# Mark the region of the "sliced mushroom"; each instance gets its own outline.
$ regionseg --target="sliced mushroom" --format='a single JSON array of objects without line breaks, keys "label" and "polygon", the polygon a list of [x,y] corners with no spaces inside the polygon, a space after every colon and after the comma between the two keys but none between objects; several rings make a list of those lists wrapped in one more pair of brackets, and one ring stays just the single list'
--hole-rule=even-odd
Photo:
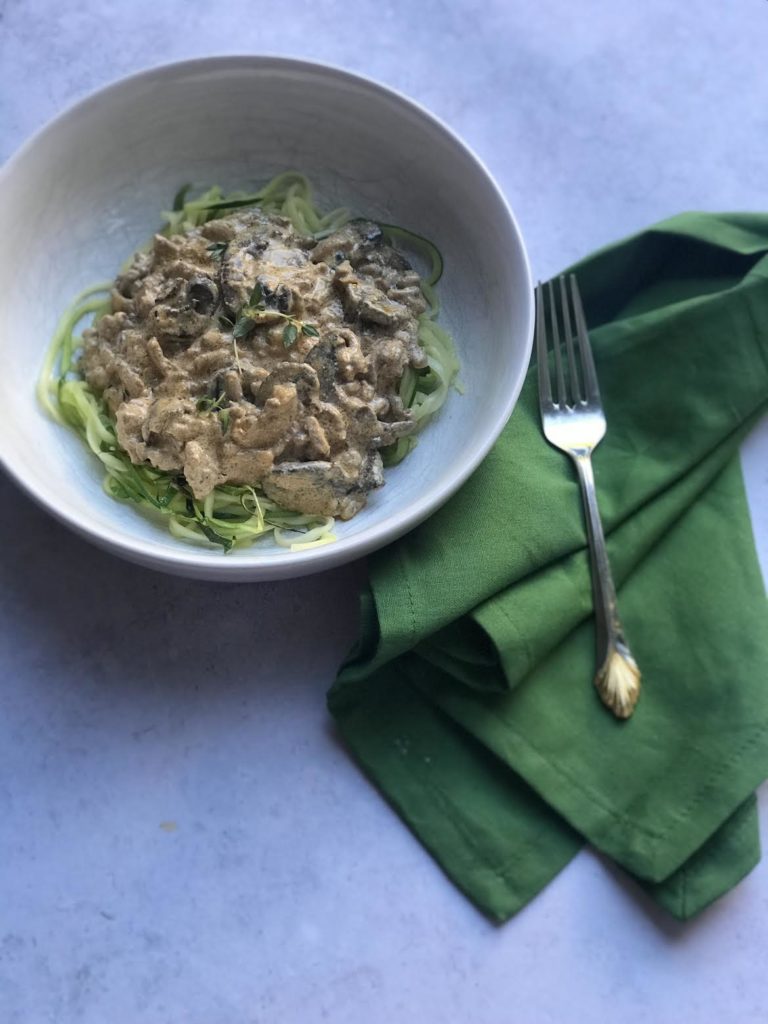
[{"label": "sliced mushroom", "polygon": [[289,462],[276,464],[262,479],[262,487],[269,498],[288,510],[300,511],[310,514],[337,516],[343,519],[351,518],[365,504],[367,492],[383,484],[381,460],[377,453],[373,453],[360,462],[358,473],[350,474],[333,461]]},{"label": "sliced mushroom", "polygon": [[273,393],[277,385],[290,383],[295,385],[299,400],[304,405],[317,398],[320,390],[318,375],[314,368],[307,363],[297,363],[285,361],[278,364],[260,386],[257,396],[257,401],[262,403],[267,401]]},{"label": "sliced mushroom", "polygon": [[286,462],[273,466],[263,477],[261,483],[266,496],[285,509],[312,514],[331,516],[337,513],[340,496],[334,484],[332,464],[326,461]]},{"label": "sliced mushroom", "polygon": [[[188,232],[156,238],[151,249],[136,258],[115,284],[112,312],[84,332],[81,366],[87,379],[117,416],[118,437],[132,459],[184,474],[198,499],[217,482],[255,483],[263,478],[266,493],[285,508],[349,518],[365,504],[367,493],[383,483],[379,449],[416,429],[398,394],[404,368],[427,365],[418,341],[419,316],[425,307],[418,276],[388,244],[379,224],[356,220],[319,243],[297,234],[286,219],[241,209]],[[246,334],[233,328],[246,307],[254,324]]]},{"label": "sliced mushroom", "polygon": [[190,279],[187,289],[187,296],[192,309],[197,313],[208,317],[212,316],[219,302],[219,290],[214,281],[206,277],[196,276]]},{"label": "sliced mushroom", "polygon": [[338,367],[336,357],[336,346],[330,335],[322,338],[315,344],[306,357],[306,362],[316,373],[319,385],[320,396],[327,401],[334,401]]}]

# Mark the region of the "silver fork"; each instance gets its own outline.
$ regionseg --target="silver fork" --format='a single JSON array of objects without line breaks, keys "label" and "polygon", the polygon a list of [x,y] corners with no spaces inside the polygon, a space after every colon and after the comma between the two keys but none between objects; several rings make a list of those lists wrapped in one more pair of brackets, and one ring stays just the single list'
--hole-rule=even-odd
[{"label": "silver fork", "polygon": [[[640,672],[627,644],[618,614],[616,594],[607,554],[596,494],[591,458],[592,452],[605,435],[606,425],[590,343],[576,277],[571,274],[568,281],[561,274],[558,288],[539,283],[536,289],[536,335],[540,407],[545,438],[555,447],[568,454],[576,465],[583,497],[589,542],[596,621],[597,671],[594,682],[601,699],[618,718],[627,718],[632,714],[640,692]],[[556,398],[550,377],[547,321],[553,349]],[[579,365],[577,369],[576,346],[579,352]],[[562,340],[565,346],[565,361],[562,352]]]}]

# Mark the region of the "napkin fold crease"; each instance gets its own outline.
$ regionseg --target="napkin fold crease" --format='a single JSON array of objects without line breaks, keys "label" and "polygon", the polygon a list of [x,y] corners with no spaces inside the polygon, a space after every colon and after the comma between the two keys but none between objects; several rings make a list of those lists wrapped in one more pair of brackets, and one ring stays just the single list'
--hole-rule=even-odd
[{"label": "napkin fold crease", "polygon": [[345,740],[363,768],[463,892],[494,919],[503,920],[526,903],[588,842],[635,876],[654,900],[678,918],[690,917],[739,881],[760,858],[753,789],[768,776],[768,655],[765,592],[755,554],[737,447],[768,407],[768,216],[687,214],[597,253],[576,266],[591,335],[609,429],[594,458],[598,492],[624,624],[644,677],[643,695],[632,720],[619,724],[604,710],[594,692],[594,628],[586,538],[577,483],[569,460],[542,440],[533,367],[514,413],[492,452],[462,489],[426,523],[370,559],[369,587],[362,593],[360,639],[329,694],[329,707]]}]

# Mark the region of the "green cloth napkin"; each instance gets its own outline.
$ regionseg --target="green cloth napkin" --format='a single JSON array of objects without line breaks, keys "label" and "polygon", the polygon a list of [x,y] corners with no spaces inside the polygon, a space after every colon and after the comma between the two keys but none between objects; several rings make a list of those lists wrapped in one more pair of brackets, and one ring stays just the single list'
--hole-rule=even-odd
[{"label": "green cloth napkin", "polygon": [[531,370],[516,409],[494,449],[461,491],[423,525],[370,559],[369,586],[362,595],[360,640],[329,694],[329,707],[360,765],[458,886],[489,916],[502,921],[526,903],[588,842],[635,876],[655,900],[678,918],[689,918],[736,883],[760,859],[754,788],[768,776],[768,652],[765,593],[755,554],[738,455],[738,445],[768,407],[768,216],[685,214],[597,253],[577,266],[609,427],[593,461],[624,626],[643,674],[643,692],[633,718],[619,723],[602,707],[592,685],[595,663],[591,589],[579,490],[569,459],[546,444],[540,430],[535,369]]}]

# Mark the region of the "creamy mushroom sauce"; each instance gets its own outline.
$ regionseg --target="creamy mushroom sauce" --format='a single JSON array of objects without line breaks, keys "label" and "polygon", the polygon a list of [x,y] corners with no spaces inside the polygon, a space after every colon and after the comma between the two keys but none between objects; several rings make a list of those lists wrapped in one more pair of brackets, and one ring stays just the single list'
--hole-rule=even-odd
[{"label": "creamy mushroom sauce", "polygon": [[[397,393],[406,367],[424,368],[428,361],[418,342],[418,318],[426,309],[418,275],[400,253],[386,243],[379,225],[356,220],[320,242],[297,233],[286,218],[249,209],[170,238],[156,235],[150,251],[137,255],[112,290],[112,311],[84,332],[81,370],[89,386],[102,396],[115,419],[118,440],[132,461],[183,474],[196,499],[203,499],[220,483],[258,485],[268,497],[287,510],[349,519],[364,506],[369,492],[383,483],[381,449],[413,431],[416,424]],[[249,334],[233,338],[233,326],[257,290],[263,308],[255,313]]]}]

